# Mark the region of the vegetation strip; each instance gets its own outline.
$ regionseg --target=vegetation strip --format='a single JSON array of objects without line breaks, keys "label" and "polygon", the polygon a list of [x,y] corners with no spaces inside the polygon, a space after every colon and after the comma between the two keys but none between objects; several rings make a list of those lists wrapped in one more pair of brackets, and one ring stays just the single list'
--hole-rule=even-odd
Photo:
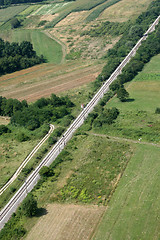
[{"label": "vegetation strip", "polygon": [[41,140],[38,144],[26,158],[22,163],[20,166],[11,178],[0,190],[0,195],[9,187],[12,182],[13,184],[13,182],[19,175],[26,165],[35,154],[42,145],[50,136],[54,129],[54,126],[52,125],[50,125],[50,129],[46,136]]}]

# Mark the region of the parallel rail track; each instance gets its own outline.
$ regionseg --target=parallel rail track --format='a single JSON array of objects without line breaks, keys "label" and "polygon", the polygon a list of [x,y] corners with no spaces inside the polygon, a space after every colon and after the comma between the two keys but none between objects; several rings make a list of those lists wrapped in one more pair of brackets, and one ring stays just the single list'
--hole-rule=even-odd
[{"label": "parallel rail track", "polygon": [[53,147],[52,149],[42,161],[39,165],[34,171],[27,179],[26,181],[11,199],[8,203],[2,210],[0,214],[0,230],[8,220],[12,214],[17,208],[24,198],[26,197],[27,193],[31,191],[36,184],[37,182],[40,178],[39,173],[40,169],[44,166],[48,166],[55,160],[58,155],[62,150],[67,142],[69,141],[73,134],[83,123],[85,119],[88,115],[93,109],[98,102],[104,95],[109,89],[109,85],[114,81],[121,72],[122,70],[130,60],[135,54],[137,50],[140,46],[142,42],[142,41],[146,40],[148,34],[155,30],[155,26],[159,23],[160,16],[158,16],[158,17],[154,22],[148,29],[143,36],[137,43],[130,52],[116,69],[111,75],[109,78],[103,85],[83,110],[78,116],[59,140]]}]

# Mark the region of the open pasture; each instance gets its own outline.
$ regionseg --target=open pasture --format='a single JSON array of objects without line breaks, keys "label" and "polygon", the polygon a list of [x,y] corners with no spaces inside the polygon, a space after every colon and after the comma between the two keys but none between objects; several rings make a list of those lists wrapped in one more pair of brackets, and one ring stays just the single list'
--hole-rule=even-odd
[{"label": "open pasture", "polygon": [[50,4],[43,5],[38,9],[34,12],[33,11],[32,15],[44,15],[53,14],[63,10],[66,6],[72,4],[72,1],[71,3],[67,2],[66,3],[62,3]]},{"label": "open pasture", "polygon": [[36,5],[38,4],[34,5],[27,6],[29,7],[27,8],[23,11],[18,14],[20,16],[26,16],[30,15],[40,8],[42,5]]},{"label": "open pasture", "polygon": [[38,56],[43,55],[47,62],[52,62],[56,64],[58,64],[61,62],[62,56],[62,50],[61,45],[51,38],[46,35],[45,33],[38,30],[25,30],[27,29],[23,30],[12,31],[12,41],[16,42],[29,41],[33,44],[33,48],[36,52]]},{"label": "open pasture", "polygon": [[25,239],[28,240],[34,240],[36,239],[43,240],[89,240],[92,235],[95,228],[101,217],[103,213],[105,208],[103,207],[92,206],[88,206],[70,205],[51,204],[47,206],[47,214],[42,217],[41,218],[29,233]]},{"label": "open pasture", "polygon": [[17,15],[25,9],[28,8],[28,5],[21,5],[17,6],[14,6],[8,7],[4,9],[0,9],[0,22],[5,22],[9,20]]},{"label": "open pasture", "polygon": [[98,18],[98,20],[104,20],[121,22],[126,21],[131,18],[133,19],[134,18],[138,17],[142,12],[146,10],[149,5],[152,1],[153,0],[140,0],[142,1],[136,0],[133,1],[129,0],[121,0],[121,1],[108,8],[104,10]]},{"label": "open pasture", "polygon": [[159,187],[160,189],[159,173],[158,169],[160,168],[160,148],[153,146],[137,145],[135,153],[131,159],[126,169],[114,194],[111,200],[103,218],[99,226],[98,230],[93,239],[96,240],[109,240],[113,239],[117,240],[127,240],[134,239],[149,240],[153,239],[155,240],[159,240],[160,236],[160,207],[159,202],[160,196]]},{"label": "open pasture", "polygon": [[120,114],[115,123],[108,127],[106,125],[104,128],[97,130],[99,131],[107,133],[108,135],[112,135],[117,136],[117,135],[129,138],[133,138],[137,140],[140,138],[145,141],[156,142],[160,142],[160,131],[159,133],[160,119],[159,114],[155,114],[156,107],[160,107],[160,71],[159,67],[160,59],[160,55],[156,55],[158,56],[153,57],[149,63],[147,63],[142,72],[139,73],[132,82],[127,84],[127,91],[129,92],[130,98],[127,102],[120,102],[116,96],[108,103],[106,107],[114,107],[119,108]]},{"label": "open pasture", "polygon": [[81,61],[77,62],[70,62],[60,65],[48,64],[44,64],[10,74],[5,75],[0,78],[0,95],[4,96],[8,98],[16,98],[20,100],[26,99],[27,101],[32,102],[42,97],[47,97],[51,95],[51,93],[59,93],[85,84],[95,80],[95,79],[101,71],[103,64],[101,63],[97,64],[89,61]]}]

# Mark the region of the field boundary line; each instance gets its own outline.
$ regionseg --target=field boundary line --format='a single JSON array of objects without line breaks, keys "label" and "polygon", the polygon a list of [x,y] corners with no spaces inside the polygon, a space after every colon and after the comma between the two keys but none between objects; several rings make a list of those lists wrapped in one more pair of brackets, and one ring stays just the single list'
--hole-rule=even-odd
[{"label": "field boundary line", "polygon": [[90,135],[92,135],[101,137],[105,137],[109,139],[114,141],[119,140],[128,142],[137,144],[138,142],[138,144],[147,145],[155,146],[159,148],[160,148],[160,144],[156,143],[146,142],[141,141],[142,139],[140,138],[139,140],[135,140],[121,137],[106,135],[108,134],[102,134],[92,133],[86,132]]}]

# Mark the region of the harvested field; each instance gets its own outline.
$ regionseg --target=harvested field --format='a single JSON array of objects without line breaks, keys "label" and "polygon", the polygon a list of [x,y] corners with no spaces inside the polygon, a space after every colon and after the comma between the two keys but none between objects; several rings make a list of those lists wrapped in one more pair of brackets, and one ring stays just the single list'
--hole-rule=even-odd
[{"label": "harvested field", "polygon": [[90,206],[67,205],[54,204],[47,206],[47,215],[42,216],[35,226],[31,230],[26,238],[26,240],[63,240],[87,240],[91,237],[96,226],[101,218],[104,211],[106,207]]},{"label": "harvested field", "polygon": [[116,21],[121,22],[126,21],[131,18],[134,18],[138,16],[144,11],[146,10],[148,6],[152,1],[153,0],[140,0],[142,1],[136,0],[133,1],[129,0],[121,0],[121,1],[117,3],[103,11],[101,15],[99,16],[98,20],[106,20],[115,22]]},{"label": "harvested field", "polygon": [[26,99],[27,101],[31,102],[42,97],[47,97],[51,95],[51,93],[57,93],[65,91],[90,82],[95,80],[95,79],[102,70],[103,65],[101,64],[94,65],[93,62],[82,62],[72,62],[64,64],[58,66],[53,64],[46,64],[35,66],[31,68],[27,69],[3,76],[0,79],[0,95],[9,98],[16,98],[20,100]]}]

